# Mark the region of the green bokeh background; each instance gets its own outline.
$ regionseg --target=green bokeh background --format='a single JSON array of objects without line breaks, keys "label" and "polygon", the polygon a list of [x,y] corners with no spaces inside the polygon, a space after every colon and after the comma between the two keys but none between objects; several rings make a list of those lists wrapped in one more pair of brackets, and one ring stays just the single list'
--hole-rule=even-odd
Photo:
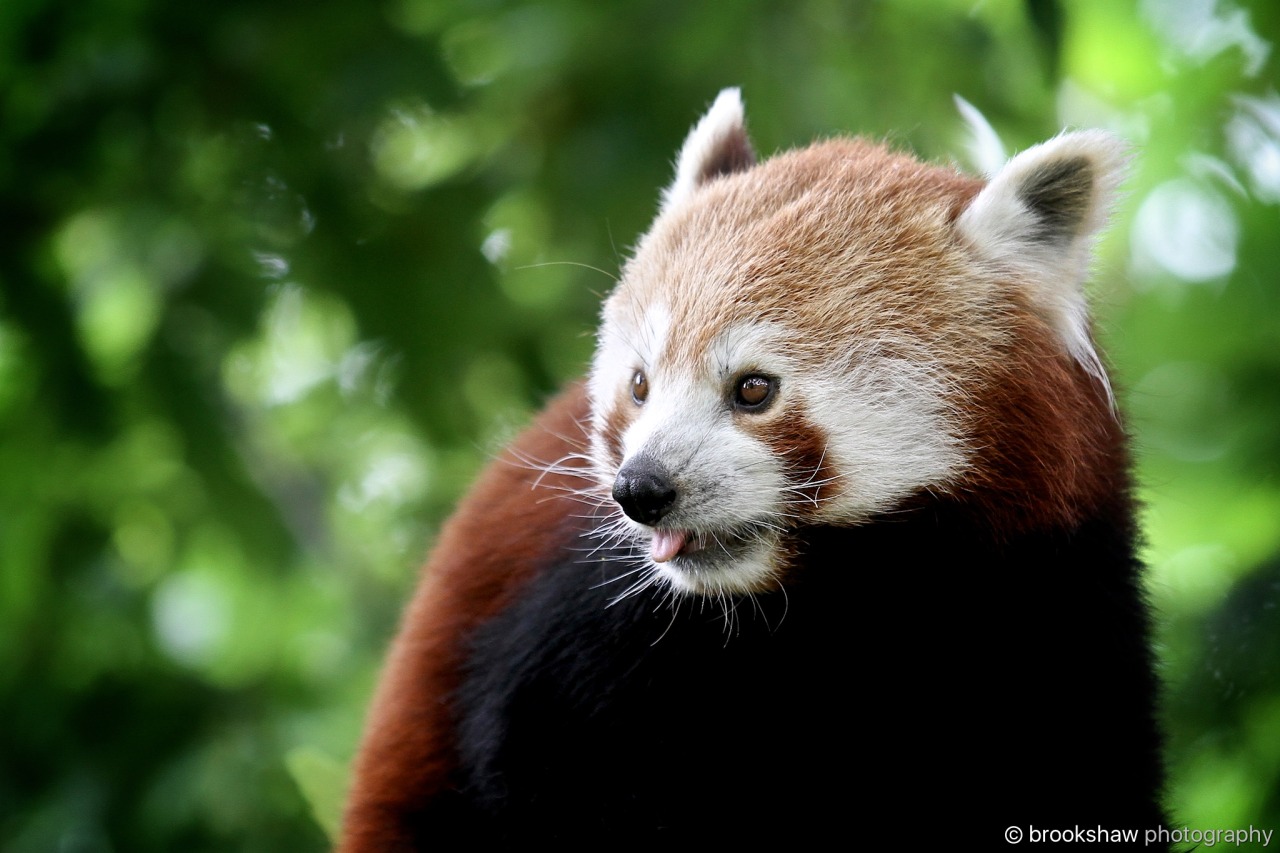
[{"label": "green bokeh background", "polygon": [[[969,136],[952,100],[957,92],[983,112],[1012,153],[1069,126],[1106,126],[1134,143],[1133,173],[1096,267],[1096,315],[1135,438],[1146,509],[1151,598],[1160,612],[1173,815],[1190,828],[1280,827],[1280,95],[1276,95],[1280,6],[1269,0],[766,2],[709,3],[459,0],[162,3],[154,0],[6,0],[0,4],[0,793],[2,851],[325,850],[380,657],[440,522],[486,458],[589,360],[597,302],[651,215],[682,135],[723,85],[742,85],[756,147],[765,154],[840,131],[867,134],[934,160],[966,163]],[[875,807],[850,801],[850,821]]]}]

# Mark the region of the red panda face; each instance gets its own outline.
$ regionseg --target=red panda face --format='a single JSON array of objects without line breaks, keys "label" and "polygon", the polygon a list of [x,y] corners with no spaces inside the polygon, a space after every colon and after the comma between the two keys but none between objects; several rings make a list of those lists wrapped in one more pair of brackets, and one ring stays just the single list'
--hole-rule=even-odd
[{"label": "red panda face", "polygon": [[[615,529],[677,589],[699,592],[759,590],[773,583],[786,562],[786,533],[797,525],[822,522],[849,523],[888,508],[924,483],[943,482],[964,463],[962,448],[948,426],[945,397],[939,380],[898,357],[880,353],[833,352],[816,361],[806,331],[766,317],[731,321],[697,345],[681,338],[677,318],[689,312],[657,305],[608,311],[595,378],[599,417],[594,431],[596,471],[618,506]],[[636,377],[642,377],[645,394],[635,395]]]},{"label": "red panda face", "polygon": [[[1022,471],[1055,454],[1027,445],[1055,439],[1052,423],[1044,435],[1010,437],[1002,407],[1022,408],[1077,393],[1101,400],[1079,289],[1098,215],[1100,176],[1115,170],[1115,143],[1095,136],[1018,157],[989,185],[858,140],[829,141],[752,166],[736,93],[725,93],[690,135],[658,218],[641,242],[605,307],[590,384],[592,465],[608,514],[599,535],[632,547],[639,586],[662,580],[678,591],[711,594],[761,591],[779,583],[789,568],[793,531],[811,524],[850,525],[899,507],[916,495],[1028,487],[1028,478],[1060,479],[1058,470]],[[1065,432],[1080,431],[1061,415]]]}]

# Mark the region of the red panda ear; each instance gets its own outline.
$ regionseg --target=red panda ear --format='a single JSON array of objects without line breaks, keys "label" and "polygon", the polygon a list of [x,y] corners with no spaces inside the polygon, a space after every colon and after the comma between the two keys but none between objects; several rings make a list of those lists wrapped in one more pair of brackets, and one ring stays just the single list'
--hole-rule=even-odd
[{"label": "red panda ear", "polygon": [[1096,237],[1104,225],[1126,168],[1126,145],[1117,138],[1100,130],[1067,133],[1020,153],[1006,163],[960,215],[955,227],[979,254],[1013,273],[1025,286],[1033,304],[1048,323],[1057,330],[1069,352],[1102,380],[1102,372],[1090,338],[1084,289]]},{"label": "red panda ear", "polygon": [[744,113],[740,90],[736,88],[727,88],[721,91],[708,111],[689,133],[679,153],[675,179],[663,194],[660,214],[669,211],[689,197],[698,187],[719,176],[746,170],[755,164],[755,153],[745,130]]},{"label": "red panda ear", "polygon": [[[996,258],[1015,259],[1031,251],[1037,262],[1053,264],[1065,260],[1087,262],[1095,233],[1102,227],[1125,170],[1125,145],[1115,137],[1099,130],[1067,133],[1018,154],[995,173],[990,182],[959,217],[958,227],[980,252]],[[1087,269],[1078,266],[1072,284],[1079,284]],[[1055,279],[1065,270],[1052,269]]]}]

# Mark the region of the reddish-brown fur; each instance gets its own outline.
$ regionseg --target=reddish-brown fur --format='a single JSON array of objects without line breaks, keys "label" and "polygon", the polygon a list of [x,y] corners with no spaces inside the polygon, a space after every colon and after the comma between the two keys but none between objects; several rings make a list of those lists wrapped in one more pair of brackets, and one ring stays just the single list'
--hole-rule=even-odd
[{"label": "reddish-brown fur", "polygon": [[827,458],[827,444],[825,434],[808,417],[800,406],[784,418],[771,421],[757,429],[774,454],[787,463],[789,484],[796,490],[796,504],[788,511],[802,516],[808,511],[817,509],[821,501],[839,488],[835,472]]},{"label": "reddish-brown fur", "polygon": [[1003,351],[993,365],[989,384],[969,412],[974,418],[972,430],[980,461],[959,492],[973,507],[975,518],[984,518],[997,534],[1072,526],[1124,491],[1128,461],[1124,432],[1100,383],[1064,352],[1050,330],[1028,310],[1016,316],[1018,345]]},{"label": "reddish-brown fur", "polygon": [[554,400],[545,411],[482,476],[442,532],[392,648],[370,715],[356,764],[351,799],[344,818],[340,853],[370,853],[408,848],[412,841],[397,820],[444,788],[456,762],[448,700],[458,683],[465,638],[478,624],[502,608],[539,567],[538,556],[558,554],[579,535],[581,507],[566,492],[584,487],[586,480],[562,473],[542,473],[535,467],[581,451],[582,424],[588,415],[586,393],[577,383]]},{"label": "reddish-brown fur", "polygon": [[762,319],[791,320],[816,333],[814,358],[830,360],[819,331],[842,327],[856,332],[860,321],[874,320],[882,330],[889,319],[910,331],[923,326],[956,325],[956,299],[972,299],[972,292],[937,292],[938,282],[971,282],[970,259],[957,252],[946,231],[958,212],[983,187],[981,182],[859,139],[838,139],[781,155],[745,172],[716,178],[686,205],[659,220],[624,273],[624,279],[645,284],[633,292],[673,310],[672,325],[681,332],[669,359],[698,359],[716,334],[733,324]]}]

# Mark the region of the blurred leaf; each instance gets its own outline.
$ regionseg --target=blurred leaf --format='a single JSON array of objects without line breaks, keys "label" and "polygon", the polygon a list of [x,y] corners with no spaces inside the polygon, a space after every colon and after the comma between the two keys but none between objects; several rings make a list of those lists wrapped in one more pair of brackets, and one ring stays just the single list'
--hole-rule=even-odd
[{"label": "blurred leaf", "polygon": [[316,821],[324,830],[331,842],[336,842],[341,823],[342,811],[348,784],[348,771],[347,766],[315,747],[298,747],[287,753],[286,762],[290,774],[302,792]]}]

